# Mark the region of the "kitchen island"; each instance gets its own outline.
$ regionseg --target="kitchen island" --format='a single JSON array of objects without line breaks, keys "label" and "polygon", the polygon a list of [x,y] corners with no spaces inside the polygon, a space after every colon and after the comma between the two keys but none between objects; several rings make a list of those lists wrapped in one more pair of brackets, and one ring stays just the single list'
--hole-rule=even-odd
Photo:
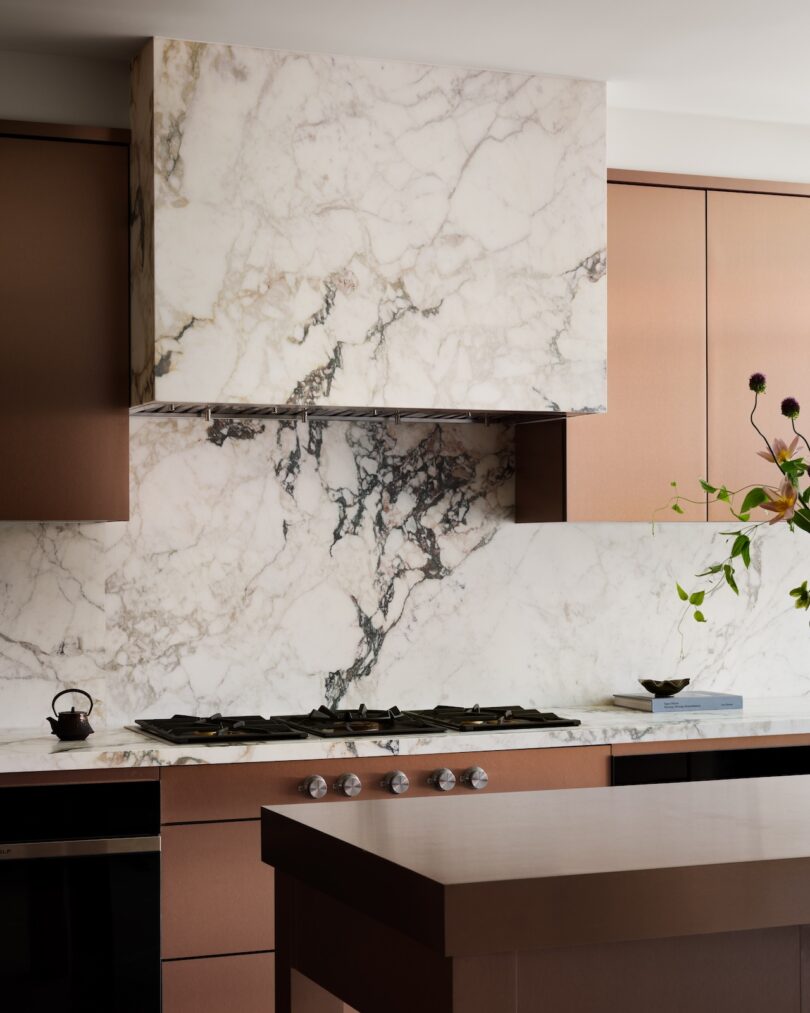
[{"label": "kitchen island", "polygon": [[401,805],[397,800],[360,802],[347,806],[274,806],[262,811],[262,858],[276,869],[277,1013],[300,1012],[290,980],[299,973],[362,1013],[645,1013],[764,1013],[805,1013],[810,1007],[810,849],[810,775],[751,780],[423,798]]}]

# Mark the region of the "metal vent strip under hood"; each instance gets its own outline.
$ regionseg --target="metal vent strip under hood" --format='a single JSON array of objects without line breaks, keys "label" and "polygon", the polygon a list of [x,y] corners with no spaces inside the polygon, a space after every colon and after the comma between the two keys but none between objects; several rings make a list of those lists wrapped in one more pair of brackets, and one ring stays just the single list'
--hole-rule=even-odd
[{"label": "metal vent strip under hood", "polygon": [[260,418],[280,421],[311,422],[320,421],[418,423],[438,422],[459,424],[472,423],[488,425],[492,423],[511,425],[558,421],[566,416],[560,413],[533,413],[501,411],[464,411],[456,409],[413,409],[311,406],[305,405],[280,405],[173,403],[152,402],[148,404],[131,408],[130,413],[134,417],[159,418],[201,418],[209,422],[217,420],[228,421]]},{"label": "metal vent strip under hood", "polygon": [[605,85],[562,77],[346,58],[155,38],[139,54],[132,66],[131,225],[131,400],[134,415],[246,418],[517,423],[606,410]]}]

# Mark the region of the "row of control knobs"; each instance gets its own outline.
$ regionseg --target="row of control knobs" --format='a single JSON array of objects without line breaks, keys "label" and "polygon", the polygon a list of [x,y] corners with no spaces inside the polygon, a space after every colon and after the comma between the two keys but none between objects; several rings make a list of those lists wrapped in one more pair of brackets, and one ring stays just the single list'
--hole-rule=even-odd
[{"label": "row of control knobs", "polygon": [[[386,773],[379,785],[394,795],[402,795],[410,789],[410,779],[402,770],[394,770]],[[352,773],[346,773],[339,776],[332,787],[334,791],[347,797],[356,797],[361,793],[363,785],[359,775]],[[439,791],[447,792],[455,788],[457,781],[456,775],[448,768],[439,768],[431,773],[427,779],[427,784]],[[484,769],[476,766],[468,768],[459,775],[458,782],[474,790],[481,790],[487,786],[488,776]],[[320,775],[311,775],[305,779],[298,789],[313,799],[321,799],[327,794],[328,786],[324,777]]]}]

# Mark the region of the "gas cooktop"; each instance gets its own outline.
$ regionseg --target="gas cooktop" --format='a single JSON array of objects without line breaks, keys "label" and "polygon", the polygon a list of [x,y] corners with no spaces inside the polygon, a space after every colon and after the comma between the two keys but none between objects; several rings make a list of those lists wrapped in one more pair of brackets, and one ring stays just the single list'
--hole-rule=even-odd
[{"label": "gas cooktop", "polygon": [[293,728],[276,718],[265,719],[259,716],[224,717],[218,713],[208,717],[197,717],[185,715],[176,715],[169,719],[139,719],[135,722],[142,731],[169,742],[179,744],[200,744],[252,742],[305,739],[307,734]]},{"label": "gas cooktop", "polygon": [[464,732],[509,730],[525,730],[580,726],[580,720],[560,717],[554,713],[514,706],[507,707],[501,706],[482,707],[477,704],[470,708],[447,706],[438,706],[432,709],[413,712],[416,716],[427,719],[453,730]]},{"label": "gas cooktop", "polygon": [[322,706],[306,715],[283,715],[279,720],[308,733],[321,737],[345,737],[382,735],[389,736],[428,734],[433,735],[443,733],[446,728],[416,713],[402,712],[396,707],[386,710],[372,710],[361,704],[357,709],[339,710]]},{"label": "gas cooktop", "polygon": [[436,735],[452,730],[460,732],[545,729],[578,726],[581,721],[561,717],[553,713],[518,706],[481,707],[477,704],[471,707],[439,706],[428,710],[402,711],[396,707],[385,710],[368,709],[364,704],[355,709],[338,709],[322,706],[308,714],[264,718],[258,715],[227,717],[218,713],[207,717],[176,715],[168,719],[138,719],[135,723],[141,731],[171,743],[185,744],[248,743],[303,739],[310,735],[326,738],[341,738],[371,736]]}]

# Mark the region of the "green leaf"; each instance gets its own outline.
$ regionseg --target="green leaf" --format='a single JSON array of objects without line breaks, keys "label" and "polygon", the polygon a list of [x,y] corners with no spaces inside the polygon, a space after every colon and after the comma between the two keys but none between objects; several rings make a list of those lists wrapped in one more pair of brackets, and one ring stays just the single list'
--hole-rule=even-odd
[{"label": "green leaf", "polygon": [[781,468],[784,474],[792,480],[795,485],[800,477],[805,473],[807,469],[803,459],[799,458],[794,460],[783,462]]},{"label": "green leaf", "polygon": [[796,512],[793,517],[793,521],[797,527],[810,534],[810,513],[807,509],[803,509]]},{"label": "green leaf", "polygon": [[765,491],[762,487],[755,487],[749,491],[744,499],[740,509],[742,514],[754,509],[769,499]]},{"label": "green leaf", "polygon": [[672,510],[675,512],[679,514],[683,514],[684,512],[683,508],[680,505],[676,503],[672,505]]},{"label": "green leaf", "polygon": [[705,623],[706,621],[705,617],[701,611],[696,610],[693,616],[696,622]]},{"label": "green leaf", "polygon": [[679,598],[683,601],[687,601],[689,597],[687,593],[680,585],[681,584],[676,583],[676,587]]},{"label": "green leaf", "polygon": [[728,489],[724,486],[719,489],[717,493],[717,500],[725,502],[730,502],[730,493]]},{"label": "green leaf", "polygon": [[709,567],[702,572],[696,575],[697,577],[701,577],[713,575],[721,572],[723,568],[723,564],[716,564]]},{"label": "green leaf", "polygon": [[750,551],[750,538],[747,545],[745,545],[741,553],[741,557],[746,568],[750,567],[751,560]]},{"label": "green leaf", "polygon": [[744,550],[750,545],[750,538],[741,532],[736,538],[732,548],[731,555],[732,558],[741,555]]},{"label": "green leaf", "polygon": [[675,487],[677,486],[677,482],[675,481],[671,481],[670,485],[672,486],[670,487]]},{"label": "green leaf", "polygon": [[739,595],[739,590],[734,577],[734,568],[729,564],[725,564],[723,568],[726,582],[735,594]]},{"label": "green leaf", "polygon": [[702,479],[699,480],[702,489],[709,494],[713,494],[717,492],[717,489],[706,481]]},{"label": "green leaf", "polygon": [[695,592],[690,595],[689,600],[690,604],[697,606],[702,605],[705,597],[705,591],[701,590],[702,591]]}]

